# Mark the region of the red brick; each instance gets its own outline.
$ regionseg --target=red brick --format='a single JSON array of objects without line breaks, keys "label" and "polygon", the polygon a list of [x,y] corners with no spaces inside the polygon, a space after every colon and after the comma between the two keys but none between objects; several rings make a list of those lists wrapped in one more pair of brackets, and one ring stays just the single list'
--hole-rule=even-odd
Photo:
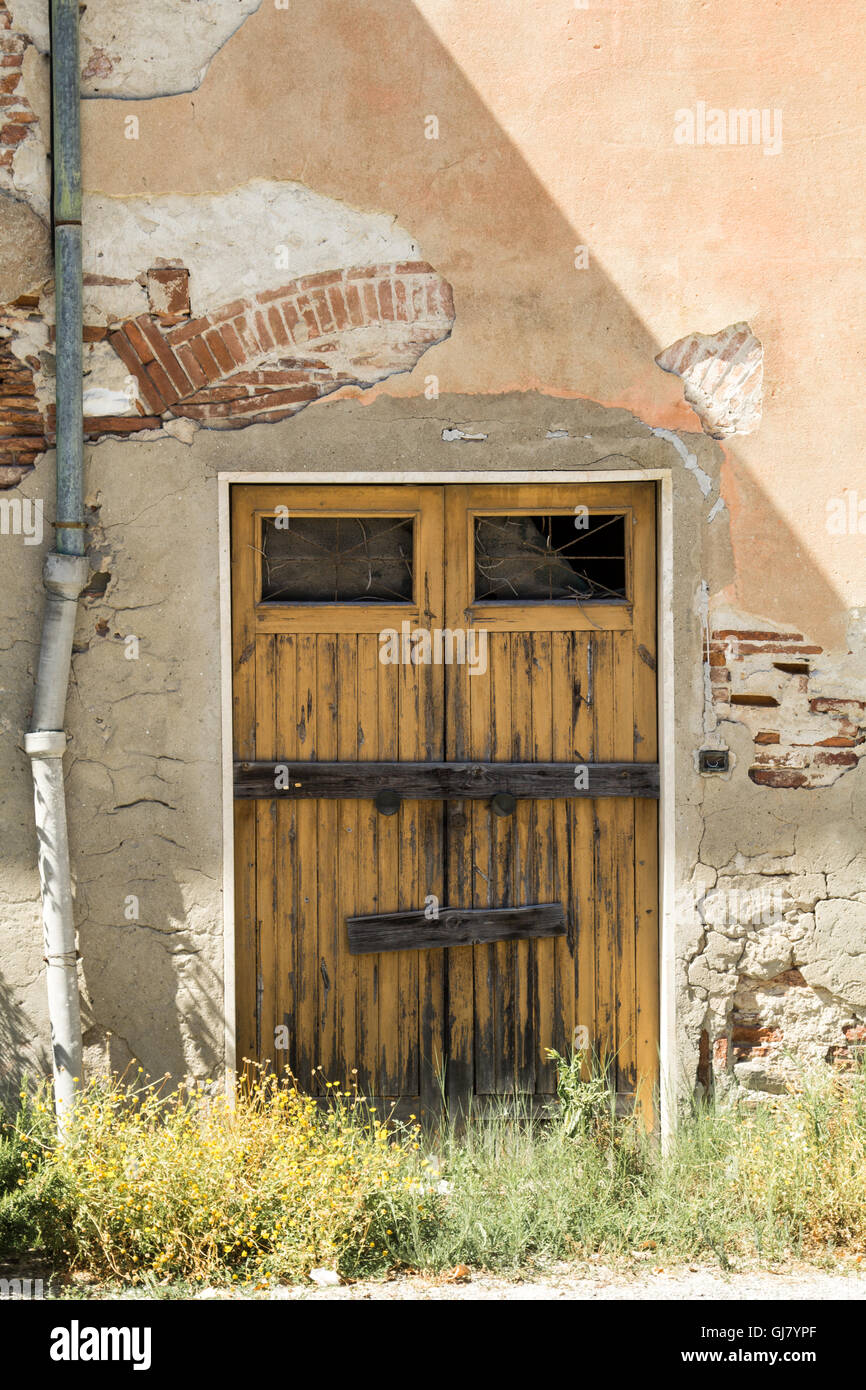
[{"label": "red brick", "polygon": [[150,379],[159,391],[168,406],[172,405],[178,398],[178,393],[161,364],[156,360],[147,365],[145,369]]},{"label": "red brick", "polygon": [[18,144],[24,140],[29,132],[29,125],[4,124],[0,129],[0,143],[10,146]]},{"label": "red brick", "polygon": [[328,302],[333,320],[340,331],[348,327],[349,321],[346,303],[341,289],[336,285],[327,290]]},{"label": "red brick", "polygon": [[139,315],[135,321],[151,348],[156,359],[172,384],[175,399],[190,393],[191,385],[175,354],[156,326],[148,315]]},{"label": "red brick", "polygon": [[293,281],[276,289],[260,292],[255,296],[256,302],[262,305],[267,305],[279,300],[288,298],[297,294],[298,290],[298,281]]},{"label": "red brick", "polygon": [[306,295],[300,295],[297,300],[297,310],[307,326],[311,337],[317,337],[321,336],[321,331],[312,302]]},{"label": "red brick", "polygon": [[301,320],[294,303],[289,300],[280,306],[282,315],[287,327],[290,341],[294,341],[295,330],[301,322]]},{"label": "red brick", "polygon": [[183,406],[215,403],[228,401],[245,400],[249,398],[249,393],[245,386],[237,385],[227,385],[205,388],[189,397],[183,402]]},{"label": "red brick", "polygon": [[208,316],[213,324],[221,324],[245,314],[249,308],[248,301],[240,299],[228,304],[213,312]]},{"label": "red brick", "polygon": [[236,364],[224,341],[222,334],[219,329],[212,329],[205,335],[204,340],[223,373],[233,372]]},{"label": "red brick", "polygon": [[306,403],[317,398],[320,393],[316,386],[297,386],[286,390],[270,392],[263,395],[250,398],[242,402],[228,401],[212,405],[189,405],[185,403],[178,405],[175,413],[192,416],[194,418],[220,418],[256,414],[278,405]]},{"label": "red brick", "polygon": [[155,355],[149,342],[145,337],[135,320],[130,320],[125,323],[122,330],[143,364],[153,360]]},{"label": "red brick", "polygon": [[393,283],[394,307],[396,321],[409,322],[409,317],[406,288],[403,282],[395,279]]},{"label": "red brick", "polygon": [[364,315],[360,297],[357,286],[349,283],[345,288],[345,302],[350,322],[354,326],[362,326],[364,322]]},{"label": "red brick", "polygon": [[715,630],[712,635],[714,640],[720,640],[730,638],[741,640],[774,642],[785,641],[800,643],[804,640],[803,635],[798,633],[780,633],[752,630],[737,630],[726,629],[722,630]]},{"label": "red brick", "polygon": [[237,365],[245,365],[247,357],[240,340],[233,326],[229,323],[222,323],[218,331],[227,350]]},{"label": "red brick", "polygon": [[256,310],[252,316],[252,324],[258,341],[260,345],[261,352],[266,353],[270,352],[275,346],[273,338],[271,334],[264,314]]},{"label": "red brick", "polygon": [[779,984],[790,987],[808,988],[807,982],[798,968],[793,968],[774,977],[772,983]]},{"label": "red brick", "polygon": [[780,1041],[783,1036],[782,1031],[778,1028],[744,1025],[739,1025],[735,1023],[732,1030],[732,1043],[737,1044],[753,1044]]},{"label": "red brick", "polygon": [[260,349],[258,341],[251,329],[245,313],[232,320],[232,327],[241,344],[246,360],[254,359],[260,355]]},{"label": "red brick", "polygon": [[274,304],[267,312],[269,328],[275,343],[280,346],[291,346],[291,340],[278,307]]},{"label": "red brick", "polygon": [[149,377],[124,331],[111,334],[109,341],[117,354],[137,380],[143,400],[153,412],[161,414],[166,408],[166,403]]},{"label": "red brick", "polygon": [[780,789],[792,789],[802,787],[808,784],[808,778],[806,772],[780,768],[750,768],[748,775],[755,784]]},{"label": "red brick", "polygon": [[312,292],[310,297],[314,305],[317,317],[321,326],[321,331],[326,334],[333,332],[336,326],[329,306],[325,291],[320,288]]},{"label": "red brick", "polygon": [[838,752],[823,752],[815,754],[814,763],[822,766],[841,766],[852,767],[857,765],[859,761],[859,755],[853,752],[842,751]]},{"label": "red brick", "polygon": [[755,743],[761,745],[780,744],[780,734],[776,731],[759,731],[755,736]]},{"label": "red brick", "polygon": [[392,289],[391,284],[389,280],[381,280],[379,287],[379,298],[381,317],[384,321],[394,321],[394,311]]},{"label": "red brick", "polygon": [[409,283],[409,287],[411,295],[411,309],[413,319],[420,319],[426,317],[426,285],[424,281],[416,280]]},{"label": "red brick", "polygon": [[151,310],[163,325],[175,324],[190,317],[189,271],[183,267],[155,267],[147,271],[147,287]]},{"label": "red brick", "polygon": [[866,712],[866,702],[854,699],[820,697],[816,697],[809,700],[810,711],[817,714],[842,714],[854,719]]},{"label": "red brick", "polygon": [[16,54],[7,54],[0,58],[0,67],[22,67],[22,54],[18,53]]},{"label": "red brick", "polygon": [[394,266],[394,274],[400,276],[426,274],[434,274],[434,268],[425,262],[420,261],[418,262],[409,262],[399,263]]},{"label": "red brick", "polygon": [[711,650],[709,657],[709,665],[717,667],[725,666],[726,662],[725,654],[719,651]]},{"label": "red brick", "polygon": [[[177,349],[177,354],[193,387],[200,387],[207,384],[207,379],[195,354],[188,343],[181,343]],[[184,395],[190,394],[189,389]]]},{"label": "red brick", "polygon": [[216,316],[205,315],[181,324],[167,331],[165,339],[173,350],[181,343],[187,342],[190,338],[201,336],[211,328]]},{"label": "red brick", "polygon": [[363,301],[363,305],[367,323],[379,323],[381,319],[380,308],[375,286],[372,282],[367,282],[362,285]]},{"label": "red brick", "polygon": [[343,278],[343,271],[329,271],[300,278],[297,282],[299,291],[308,291],[340,283]]},{"label": "red brick", "polygon": [[443,280],[439,280],[439,298],[442,311],[446,317],[453,318],[454,314],[453,292],[450,284]]},{"label": "red brick", "polygon": [[222,376],[222,369],[207,346],[203,337],[197,337],[190,340],[188,346],[195,356],[209,382],[214,382]]}]

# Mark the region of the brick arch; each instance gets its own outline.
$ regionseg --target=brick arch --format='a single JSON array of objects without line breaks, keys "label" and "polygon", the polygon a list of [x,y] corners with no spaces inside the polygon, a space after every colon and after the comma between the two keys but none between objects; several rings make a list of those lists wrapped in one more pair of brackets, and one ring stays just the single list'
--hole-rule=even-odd
[{"label": "brick arch", "polygon": [[154,415],[189,417],[211,428],[233,428],[292,415],[311,402],[348,384],[370,385],[396,372],[410,370],[425,350],[449,336],[455,319],[450,285],[425,262],[408,262],[329,271],[300,278],[247,298],[238,299],[196,319],[165,328],[152,313],[128,321],[109,337],[111,345],[136,379],[143,407]]}]

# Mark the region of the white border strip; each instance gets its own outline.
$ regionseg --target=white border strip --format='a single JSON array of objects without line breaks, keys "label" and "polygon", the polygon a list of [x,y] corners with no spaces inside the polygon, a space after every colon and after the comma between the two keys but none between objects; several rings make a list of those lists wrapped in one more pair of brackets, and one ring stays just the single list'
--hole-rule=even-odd
[{"label": "white border strip", "polygon": [[657,610],[658,654],[657,695],[660,775],[659,848],[660,1089],[662,1138],[666,1139],[673,1131],[676,1116],[675,949],[675,758],[673,576],[673,489],[670,469],[543,471],[510,470],[333,472],[319,471],[219,472],[220,651],[222,730],[224,997],[225,1066],[229,1074],[236,1069],[234,876],[230,504],[231,484],[415,484],[446,485],[450,483],[605,483],[659,481],[657,577],[658,581]]}]

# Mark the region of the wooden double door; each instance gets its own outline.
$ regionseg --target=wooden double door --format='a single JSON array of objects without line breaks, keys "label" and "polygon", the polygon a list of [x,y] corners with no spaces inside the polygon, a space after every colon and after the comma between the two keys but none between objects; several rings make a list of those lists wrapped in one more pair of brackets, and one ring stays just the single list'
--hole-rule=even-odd
[{"label": "wooden double door", "polygon": [[232,495],[237,1057],[266,1060],[307,1088],[356,1080],[364,1092],[417,1114],[436,1107],[441,1093],[459,1101],[516,1091],[543,1098],[555,1090],[549,1048],[566,1055],[576,1043],[607,1059],[622,1093],[657,1076],[658,1019],[655,497],[652,484],[236,485]]}]

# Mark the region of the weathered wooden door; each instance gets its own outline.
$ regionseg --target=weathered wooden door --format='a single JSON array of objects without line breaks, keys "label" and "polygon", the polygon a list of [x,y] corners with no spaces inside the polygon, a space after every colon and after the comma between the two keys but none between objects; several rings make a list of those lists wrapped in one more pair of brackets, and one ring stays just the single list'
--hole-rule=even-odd
[{"label": "weathered wooden door", "polygon": [[623,1093],[656,1075],[658,1027],[655,508],[651,484],[242,487],[233,488],[232,551],[236,791],[236,970],[238,1054],[290,1069],[304,1087],[356,1077],[363,1091],[412,1110],[435,1107],[440,1085],[455,1099],[506,1093],[552,1094],[554,1077],[546,1049],[586,1045],[608,1059]]}]

